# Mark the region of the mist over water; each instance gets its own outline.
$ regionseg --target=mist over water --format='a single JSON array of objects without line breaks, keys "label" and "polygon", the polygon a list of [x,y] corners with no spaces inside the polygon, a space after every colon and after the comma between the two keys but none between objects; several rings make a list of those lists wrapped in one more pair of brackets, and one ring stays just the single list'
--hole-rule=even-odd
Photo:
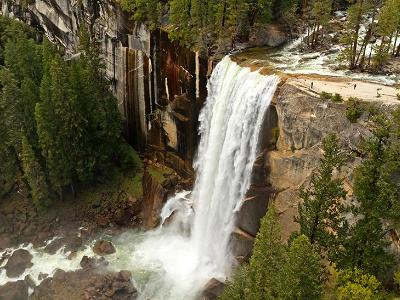
[{"label": "mist over water", "polygon": [[[234,259],[229,246],[230,237],[235,225],[235,215],[241,205],[250,184],[252,166],[257,154],[257,145],[264,116],[271,102],[279,81],[278,76],[264,76],[247,68],[240,67],[226,56],[216,67],[208,83],[208,97],[200,116],[200,141],[197,158],[194,165],[197,175],[193,191],[183,191],[178,193],[166,203],[160,215],[161,225],[153,231],[143,232],[128,231],[119,236],[106,236],[102,238],[111,240],[115,245],[116,253],[106,256],[109,271],[129,270],[140,295],[139,299],[179,300],[196,299],[210,279],[215,278],[223,281],[229,276]],[[25,248],[33,255],[34,266],[26,270],[23,276],[30,273],[36,282],[40,283],[39,274],[44,272],[52,276],[58,267],[66,271],[73,271],[80,268],[79,263],[83,255],[95,256],[91,248],[95,241],[69,260],[62,248],[55,256],[44,254],[44,249]],[[17,280],[8,278],[3,270],[0,274],[0,284]]]}]

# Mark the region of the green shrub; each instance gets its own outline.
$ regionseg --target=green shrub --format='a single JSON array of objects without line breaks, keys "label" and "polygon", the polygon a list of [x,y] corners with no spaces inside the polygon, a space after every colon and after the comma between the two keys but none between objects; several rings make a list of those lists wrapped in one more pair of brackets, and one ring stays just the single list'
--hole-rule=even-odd
[{"label": "green shrub", "polygon": [[343,102],[343,98],[340,94],[336,93],[331,97],[331,101],[341,103],[339,102]]},{"label": "green shrub", "polygon": [[359,269],[352,270],[347,270],[340,272],[338,279],[337,290],[337,300],[357,300],[361,299],[366,300],[373,300],[382,299],[380,288],[381,284],[380,283],[375,276],[365,273]]},{"label": "green shrub", "polygon": [[119,163],[121,167],[122,170],[137,172],[142,168],[142,163],[140,158],[138,154],[127,142],[123,141],[120,146],[119,157]]},{"label": "green shrub", "polygon": [[397,96],[397,100],[399,100],[400,102],[400,93],[399,93],[395,96]]},{"label": "green shrub", "polygon": [[276,144],[278,140],[280,131],[279,127],[274,127],[271,131],[271,142],[273,145],[277,145]]},{"label": "green shrub", "polygon": [[356,123],[357,121],[361,116],[363,112],[361,104],[359,99],[354,97],[350,97],[346,103],[346,116],[349,121],[353,123]]},{"label": "green shrub", "polygon": [[324,100],[330,100],[332,98],[332,94],[327,92],[322,91],[320,94],[319,93],[321,99]]}]

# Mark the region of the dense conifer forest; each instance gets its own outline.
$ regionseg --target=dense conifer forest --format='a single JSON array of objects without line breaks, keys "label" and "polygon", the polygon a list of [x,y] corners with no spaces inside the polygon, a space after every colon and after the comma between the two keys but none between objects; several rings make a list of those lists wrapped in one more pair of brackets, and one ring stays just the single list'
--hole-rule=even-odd
[{"label": "dense conifer forest", "polygon": [[112,94],[105,73],[100,51],[96,41],[91,38],[87,30],[82,29],[80,39],[80,54],[78,58],[66,62],[60,51],[49,41],[36,31],[24,25],[20,22],[0,17],[0,120],[0,134],[2,142],[0,150],[1,185],[0,196],[3,196],[15,188],[15,184],[24,184],[30,189],[33,202],[39,207],[44,208],[51,204],[52,199],[62,199],[65,192],[76,194],[78,188],[103,180],[112,174],[112,169],[123,161],[125,166],[138,163],[137,155],[126,143],[121,135],[122,123],[116,100]]}]

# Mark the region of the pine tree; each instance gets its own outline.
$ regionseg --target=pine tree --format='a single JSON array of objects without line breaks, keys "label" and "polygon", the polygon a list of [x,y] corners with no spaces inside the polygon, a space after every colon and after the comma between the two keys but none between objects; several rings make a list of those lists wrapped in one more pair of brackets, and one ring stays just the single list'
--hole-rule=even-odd
[{"label": "pine tree", "polygon": [[381,68],[387,61],[390,55],[394,53],[396,45],[399,33],[400,23],[400,0],[385,0],[380,13],[377,28],[377,32],[381,38],[380,45],[376,47],[375,64],[375,68]]},{"label": "pine tree", "polygon": [[277,213],[275,208],[271,206],[261,222],[261,226],[256,238],[251,259],[250,260],[250,275],[249,273],[250,282],[248,288],[250,294],[247,299],[273,299],[278,295],[282,281],[279,275],[279,271],[282,267],[285,260],[285,248],[281,240],[281,228],[279,222]]},{"label": "pine tree", "polygon": [[354,172],[354,195],[358,203],[352,207],[352,212],[358,220],[355,225],[351,226],[347,235],[343,242],[342,250],[338,256],[337,265],[342,269],[348,269],[359,268],[380,278],[386,276],[387,270],[393,263],[393,255],[388,250],[389,242],[386,236],[388,228],[384,226],[384,222],[394,225],[400,221],[398,187],[392,179],[393,174],[399,167],[398,156],[394,154],[393,141],[398,139],[394,134],[393,126],[393,119],[380,114],[372,118],[374,123],[373,137],[365,141],[362,148],[366,157],[361,165]]},{"label": "pine tree", "polygon": [[350,2],[354,3],[348,8],[347,12],[347,16],[346,31],[343,37],[342,36],[342,41],[345,45],[345,49],[342,53],[342,57],[348,62],[350,70],[357,67],[357,60],[358,54],[360,51],[359,47],[360,28],[361,30],[362,20],[363,16],[373,7],[371,4],[371,0],[355,0]]},{"label": "pine tree", "polygon": [[324,154],[319,167],[312,177],[310,185],[307,189],[300,192],[300,196],[304,202],[299,207],[299,216],[296,220],[300,226],[300,234],[303,234],[309,238],[311,243],[319,246],[323,250],[327,252],[330,258],[333,257],[340,246],[340,238],[346,231],[347,227],[343,215],[345,209],[343,204],[346,194],[343,187],[341,178],[334,178],[332,174],[344,164],[344,155],[340,148],[340,144],[335,134],[329,134],[323,141],[323,148]]},{"label": "pine tree", "polygon": [[227,282],[224,288],[223,294],[218,298],[221,300],[237,300],[256,299],[251,297],[252,290],[251,292],[248,287],[249,285],[249,276],[250,270],[248,265],[243,265],[236,270],[234,275],[231,280]]},{"label": "pine tree", "polygon": [[156,0],[120,0],[120,4],[122,8],[132,13],[133,14],[133,18],[136,22],[143,23],[147,23],[147,24],[151,30],[155,30],[159,26],[161,17],[162,9],[163,4],[162,1]]},{"label": "pine tree", "polygon": [[29,185],[31,192],[32,200],[37,208],[43,208],[48,206],[50,202],[49,194],[45,175],[41,167],[36,158],[33,150],[26,137],[27,136],[23,136],[22,141],[22,159],[23,165],[24,175]]},{"label": "pine tree", "polygon": [[286,261],[282,267],[281,276],[282,285],[279,299],[297,299],[295,300],[321,299],[323,294],[324,272],[319,254],[315,250],[309,239],[305,235],[301,235],[293,240],[289,247]]},{"label": "pine tree", "polygon": [[71,149],[70,139],[71,131],[70,124],[67,123],[70,118],[69,101],[67,91],[67,79],[61,58],[58,54],[53,60],[50,67],[44,75],[41,86],[41,103],[36,104],[35,116],[39,140],[39,144],[46,162],[46,169],[48,173],[51,188],[58,193],[59,197],[62,198],[63,192],[63,188],[71,183],[72,178],[71,161],[70,157]]}]

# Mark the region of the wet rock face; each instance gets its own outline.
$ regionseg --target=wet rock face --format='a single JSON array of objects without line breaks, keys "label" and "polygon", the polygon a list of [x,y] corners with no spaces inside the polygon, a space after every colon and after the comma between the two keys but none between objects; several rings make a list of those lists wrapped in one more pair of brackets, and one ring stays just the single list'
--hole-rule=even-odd
[{"label": "wet rock face", "polygon": [[164,189],[152,176],[146,169],[143,176],[143,183],[142,181],[144,195],[143,196],[143,207],[142,211],[143,217],[143,222],[146,229],[153,229],[158,225],[160,213],[166,199],[167,194],[167,190]]},{"label": "wet rock face", "polygon": [[116,252],[114,245],[110,242],[108,241],[100,240],[96,242],[93,248],[94,253],[101,256],[112,254]]},{"label": "wet rock face", "polygon": [[137,291],[132,282],[131,277],[131,273],[128,271],[121,271],[117,273],[106,273],[95,270],[84,269],[73,272],[65,272],[60,270],[56,272],[53,278],[47,278],[37,287],[35,289],[31,297],[34,300],[61,300],[70,299],[85,300],[89,299],[91,300],[100,299],[127,300],[136,299],[137,295]]},{"label": "wet rock face", "polygon": [[33,265],[31,261],[33,257],[27,250],[23,249],[19,249],[13,252],[13,253],[8,260],[5,266],[6,273],[8,277],[12,278],[13,277],[17,277],[23,274],[26,269],[31,267]]},{"label": "wet rock face", "polygon": [[203,298],[201,299],[207,300],[211,300],[218,299],[218,297],[222,294],[224,287],[224,283],[214,278],[213,277],[207,284],[203,293]]}]

